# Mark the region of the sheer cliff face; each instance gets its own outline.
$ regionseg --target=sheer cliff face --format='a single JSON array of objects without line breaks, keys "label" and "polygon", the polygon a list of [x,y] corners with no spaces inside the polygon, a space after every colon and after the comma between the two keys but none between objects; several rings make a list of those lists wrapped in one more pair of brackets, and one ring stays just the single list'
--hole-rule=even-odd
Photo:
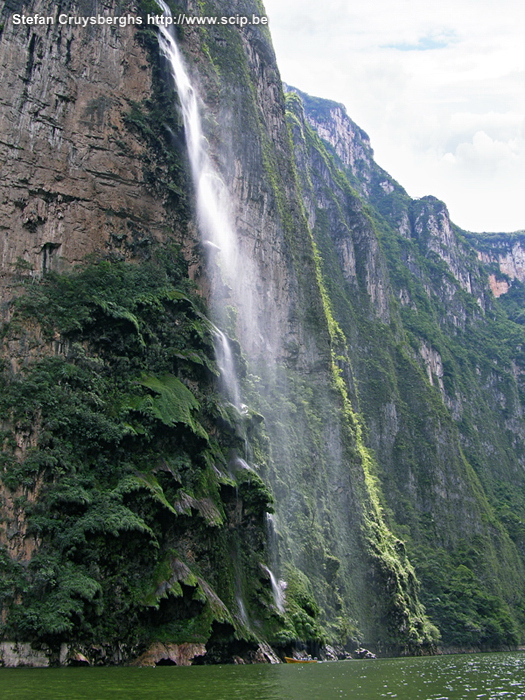
[{"label": "sheer cliff face", "polygon": [[[112,249],[127,255],[145,240],[164,237],[165,213],[162,201],[153,195],[144,180],[145,144],[124,125],[124,115],[129,113],[132,102],[139,103],[151,94],[152,70],[134,27],[44,25],[13,25],[12,12],[58,17],[58,9],[47,2],[37,0],[29,4],[5,3],[3,14],[4,27],[0,44],[1,109],[0,114],[2,178],[0,183],[1,247],[2,274],[7,281],[11,272],[33,270],[37,275],[49,269],[62,269],[82,260],[90,253]],[[117,3],[70,4],[70,14],[122,14]]]},{"label": "sheer cliff face", "polygon": [[484,263],[497,262],[501,272],[512,280],[516,279],[521,282],[525,282],[525,249],[523,239],[516,242],[505,243],[499,246],[495,246],[492,255],[480,253],[480,258]]},{"label": "sheer cliff face", "polygon": [[[352,556],[365,562],[371,553],[359,541],[368,497],[358,486],[368,476],[359,458],[345,447],[344,425],[326,406],[338,399],[319,387],[334,382],[326,363],[329,351],[338,358],[337,373],[345,380],[345,391],[366,424],[368,443],[378,458],[377,470],[398,531],[407,536],[429,594],[425,598],[448,636],[448,643],[465,641],[477,611],[462,632],[452,631],[448,612],[435,601],[450,594],[447,581],[461,561],[463,550],[480,598],[496,594],[504,611],[518,600],[523,563],[517,551],[522,545],[522,532],[500,520],[499,481],[507,490],[518,480],[523,486],[523,433],[516,364],[508,358],[515,350],[506,346],[500,358],[494,356],[489,337],[498,338],[500,317],[475,250],[450,221],[445,205],[430,196],[413,202],[396,182],[375,164],[366,134],[348,119],[340,105],[302,96],[302,107],[291,99],[289,121],[293,150],[281,121],[283,104],[272,54],[264,34],[251,30],[233,39],[217,32],[205,40],[218,72],[204,62],[197,65],[204,98],[218,122],[208,127],[217,161],[234,197],[232,202],[242,246],[258,272],[242,282],[258,301],[265,300],[272,312],[256,306],[264,340],[280,337],[274,359],[297,372],[280,385],[285,402],[270,391],[260,405],[272,447],[266,473],[276,493],[282,557],[309,574],[318,600],[332,618],[338,605],[326,592],[329,549],[339,559],[337,585],[346,604],[368,631],[373,629],[364,581],[352,568],[341,543]],[[235,329],[243,347],[256,356],[265,345],[253,340],[241,314]],[[433,587],[432,554],[440,551],[443,576]],[[310,411],[324,427],[315,429],[308,416]],[[368,581],[372,589],[382,578],[374,572]],[[298,533],[310,521],[308,542]],[[515,628],[503,623],[501,640]],[[314,237],[310,242],[302,213]],[[312,387],[316,398],[304,399]],[[296,394],[286,393],[294,382]],[[297,393],[298,379],[305,382]],[[331,484],[338,484],[330,498]]]},{"label": "sheer cliff face", "polygon": [[[299,173],[303,173],[303,194],[314,234],[325,265],[324,270],[331,293],[338,296],[334,313],[348,337],[361,409],[365,411],[370,432],[369,438],[383,468],[388,465],[395,470],[399,488],[411,499],[417,511],[437,510],[442,543],[459,532],[461,522],[475,522],[479,517],[478,507],[471,487],[461,476],[460,456],[451,425],[439,418],[428,406],[431,393],[418,366],[418,361],[425,368],[429,383],[439,387],[444,399],[442,358],[437,350],[422,339],[418,354],[403,357],[415,388],[409,389],[401,379],[402,364],[390,348],[381,360],[382,351],[397,340],[389,334],[388,326],[394,327],[400,322],[395,302],[396,290],[390,279],[384,254],[373,221],[365,215],[364,203],[345,182],[335,163],[330,161],[324,144],[312,134],[303,118],[301,107],[293,97],[290,102],[293,116],[291,120]],[[425,203],[414,217],[412,236],[427,250],[431,247],[442,249],[452,234],[446,210],[433,208],[433,202]],[[315,120],[308,118],[308,100],[305,105],[307,122],[323,125],[317,135],[339,133],[338,150],[348,154],[359,149],[352,141],[363,137],[353,128],[342,129],[342,112],[327,105],[330,117],[319,118],[320,99]],[[414,258],[410,263],[415,276],[424,274]],[[416,458],[414,447],[424,439],[427,445]],[[414,413],[426,416],[419,426],[413,424]],[[434,482],[429,490],[421,483],[429,477]],[[345,145],[339,136],[342,132],[351,140]],[[351,160],[346,158],[345,166],[354,172]],[[456,501],[462,501],[461,513],[456,506]]]},{"label": "sheer cliff face", "polygon": [[[445,205],[431,196],[414,202],[366,156],[368,143],[338,105],[299,94],[303,105],[290,98],[291,124],[304,200],[325,267],[326,279],[332,278],[334,313],[349,339],[355,379],[359,388],[360,406],[369,429],[368,438],[378,459],[385,495],[398,523],[407,528],[417,555],[417,567],[424,581],[422,596],[448,640],[461,638],[426,591],[445,592],[429,580],[428,545],[450,555],[467,547],[477,552],[467,563],[486,585],[495,570],[500,582],[491,591],[503,594],[509,603],[515,598],[523,565],[516,553],[523,550],[523,534],[519,528],[498,520],[509,497],[523,513],[523,453],[521,327],[507,320],[491,294],[487,274],[480,261],[499,265],[499,280],[519,279],[519,241],[495,236],[467,236],[451,224]],[[349,187],[344,191],[342,171],[353,185],[359,159],[367,173],[364,187],[355,186],[372,208],[372,222],[363,216],[363,205]],[[354,262],[360,257],[366,261],[365,271]],[[513,304],[523,301],[517,286]],[[363,322],[363,310],[369,308],[374,312]],[[505,564],[500,568],[498,552],[504,552]],[[378,181],[389,182],[389,187],[372,187]],[[518,305],[513,314],[521,324]],[[502,276],[504,266],[512,275]],[[335,161],[328,156],[335,149]],[[477,548],[484,541],[485,552]]]},{"label": "sheer cliff face", "polygon": [[[126,27],[14,26],[6,19],[0,45],[3,90],[0,145],[7,166],[2,181],[2,271],[6,286],[81,262],[90,252],[109,254],[111,261],[145,260],[158,242],[180,242],[204,297],[215,301],[216,318],[230,335],[248,409],[221,405],[212,385],[214,364],[200,311],[181,289],[146,290],[135,299],[96,297],[95,311],[60,332],[38,331],[29,356],[70,362],[59,383],[74,392],[86,391],[91,426],[103,425],[100,445],[85,452],[111,483],[85,495],[86,482],[57,494],[62,479],[75,480],[79,465],[48,460],[50,433],[66,429],[54,416],[51,429],[41,430],[39,409],[25,425],[20,445],[43,459],[31,462],[13,446],[12,470],[28,468],[20,487],[5,485],[5,540],[13,560],[28,560],[51,545],[52,536],[22,503],[53,494],[56,519],[64,515],[55,504],[80,502],[87,509],[114,502],[137,511],[127,515],[131,534],[110,534],[125,545],[130,584],[129,621],[140,619],[143,632],[174,622],[177,640],[224,645],[229,634],[250,639],[254,630],[284,648],[298,638],[310,642],[360,640],[399,652],[432,648],[436,638],[420,603],[413,556],[431,614],[447,633],[447,643],[493,646],[513,643],[515,609],[519,608],[524,532],[509,510],[525,514],[525,501],[508,494],[513,483],[525,488],[522,463],[525,458],[519,384],[525,363],[507,343],[502,351],[489,340],[508,322],[494,304],[478,254],[450,222],[445,205],[431,197],[412,202],[401,187],[375,164],[368,139],[339,105],[299,94],[284,98],[268,32],[262,27],[183,28],[178,37],[200,95],[210,155],[229,192],[229,212],[238,236],[238,274],[226,284],[213,254],[201,265],[201,244],[187,206],[192,194],[173,86],[157,53],[155,33]],[[90,569],[84,614],[97,617],[97,590],[111,599],[112,554],[97,542],[107,561]],[[91,396],[88,377],[113,377],[113,355],[128,344],[137,351],[114,363],[125,375],[126,396]],[[258,1],[174,3],[175,10],[214,15],[263,13]],[[162,420],[152,441],[170,449],[149,459],[135,452],[149,430],[128,421],[134,410]],[[6,351],[17,381],[32,367],[18,335]],[[71,14],[126,14],[127,4],[71,3]],[[287,583],[285,611],[279,610],[267,564]],[[179,376],[200,400],[193,403],[166,374]],[[147,356],[164,382],[141,378]],[[264,520],[269,497],[261,478],[272,487],[276,516]],[[50,3],[35,1],[27,11],[51,15]],[[452,609],[469,591],[476,609]],[[61,551],[60,568],[84,566]],[[157,544],[143,546],[139,536],[154,530]],[[205,429],[192,421],[200,401]],[[115,492],[117,466],[128,480]],[[159,323],[145,333],[141,314]],[[138,385],[151,391],[143,402],[135,394]],[[58,611],[71,624],[76,607]],[[114,454],[106,456],[108,434],[115,441]],[[139,464],[125,461],[128,443]],[[127,334],[111,342],[111,333],[123,328]],[[122,421],[110,430],[101,418]],[[151,590],[139,578],[147,568]],[[151,518],[143,528],[133,516]],[[5,16],[19,8],[12,0]],[[181,414],[181,394],[189,403]]]},{"label": "sheer cliff face", "polygon": [[[268,35],[259,28],[242,31],[209,31],[199,55],[212,57],[212,65],[203,60],[193,63],[208,110],[215,116],[216,124],[209,118],[207,126],[213,154],[229,189],[242,258],[250,263],[239,267],[238,280],[233,282],[230,301],[238,310],[234,331],[246,355],[248,400],[263,415],[267,444],[252,453],[275,494],[276,525],[279,545],[274,557],[285,580],[290,577],[290,592],[301,575],[307,575],[324,624],[336,638],[356,624],[369,641],[374,637],[396,649],[432,645],[431,633],[417,598],[414,574],[405,553],[383,519],[372,473],[372,460],[363,442],[359,421],[347,397],[356,395],[351,368],[340,330],[331,315],[329,298],[308,219],[312,210],[299,194],[293,143],[285,117],[285,102]],[[347,276],[356,287],[363,286],[370,294],[377,312],[388,320],[387,284],[375,234],[356,202],[353,223],[355,241],[347,248],[342,234],[340,255],[348,262]],[[188,32],[182,47],[191,56],[195,32]],[[220,8],[208,2],[210,15]],[[245,5],[248,14],[258,8]],[[303,175],[312,167],[307,161]]]},{"label": "sheer cliff face", "polygon": [[525,282],[525,236],[521,233],[508,235],[502,234],[472,235],[471,240],[472,245],[478,250],[478,257],[488,269],[491,289],[496,298],[508,292],[513,281]]},{"label": "sheer cliff face", "polygon": [[[66,268],[85,259],[87,254],[114,249],[125,250],[125,243],[158,233],[164,216],[162,203],[150,195],[143,184],[142,163],[145,147],[124,127],[123,116],[129,109],[129,100],[141,100],[151,93],[151,68],[132,28],[116,31],[107,27],[86,29],[49,25],[14,25],[11,17],[14,12],[57,17],[56,6],[37,1],[27,4],[13,2],[3,4],[0,49],[0,158],[2,170],[0,182],[0,206],[1,226],[0,253],[1,301],[6,303],[23,277]],[[28,533],[24,509],[17,506],[14,501],[23,494],[30,501],[35,501],[43,483],[39,476],[32,489],[2,492],[7,526],[2,538],[12,556],[19,561],[28,560],[35,550],[36,538]],[[17,435],[19,460],[24,461],[28,450],[35,449],[37,442],[36,425]],[[29,351],[17,342],[11,343],[8,355],[13,368],[20,367],[20,357]],[[32,349],[33,360],[40,351]]]},{"label": "sheer cliff face", "polygon": [[[256,431],[247,413],[235,428],[224,409],[209,433],[227,444],[221,457],[193,453],[180,456],[184,477],[168,466],[170,489],[185,488],[176,505],[161,499],[172,515],[155,520],[155,528],[168,528],[159,538],[161,558],[151,604],[136,600],[133,614],[157,617],[147,608],[167,596],[175,617],[189,605],[187,593],[197,586],[215,613],[207,610],[204,630],[215,620],[245,635],[250,619],[263,620],[264,634],[284,647],[299,638],[316,643],[325,638],[343,641],[362,635],[392,649],[414,649],[434,643],[417,596],[417,581],[403,548],[386,524],[358,418],[347,398],[354,389],[347,357],[326,296],[317,253],[298,193],[290,134],[284,115],[284,98],[268,34],[262,28],[225,28],[203,32],[191,27],[179,37],[202,97],[210,152],[231,194],[230,209],[238,236],[241,262],[237,277],[224,292],[224,305],[232,305],[228,331],[241,343],[237,363],[246,376],[244,392],[265,427]],[[113,258],[139,257],[144,245],[167,238],[184,242],[186,252],[198,244],[191,225],[181,233],[170,217],[182,217],[170,193],[182,197],[181,180],[173,182],[168,152],[183,141],[167,121],[172,85],[154,54],[151,36],[130,28],[13,27],[8,21],[1,41],[6,84],[13,86],[2,141],[10,159],[3,202],[10,245],[4,249],[4,272],[16,285],[22,277],[70,267],[90,252],[110,252]],[[36,477],[29,475],[20,492],[7,486],[11,500],[23,495],[39,501],[61,485],[52,468],[43,468]],[[15,561],[54,546],[49,532],[34,540],[9,510],[10,528],[17,530]],[[278,567],[288,584],[285,615],[270,605],[271,581],[263,566],[248,569],[258,558]],[[260,511],[269,495],[256,476],[256,469],[272,486],[276,499],[276,529],[269,536],[279,546],[269,553],[260,533],[267,527]],[[35,342],[32,360],[50,353],[73,364],[80,361],[57,329],[54,336]],[[373,253],[362,259],[357,251],[355,274],[373,295],[379,273]],[[198,9],[207,14],[259,13],[259,3],[208,3]],[[197,354],[175,352],[177,371],[197,393],[210,390],[186,370]],[[212,257],[207,270],[194,273],[205,295],[222,281]],[[141,321],[109,303],[97,301],[97,308],[137,328]],[[205,513],[213,513],[216,537],[199,539]],[[43,444],[37,423],[28,430],[35,453],[53,448]],[[208,482],[214,486],[199,511],[200,499],[187,495]],[[93,592],[107,584],[102,574],[91,571]],[[92,15],[103,7],[91,4],[70,10]],[[191,532],[183,530],[194,505],[198,512]],[[239,468],[238,452],[254,463],[254,470]],[[62,552],[64,570],[83,568]],[[377,246],[370,227],[355,234]],[[24,455],[13,454],[13,469],[25,469]],[[44,15],[52,12],[44,2],[29,9]],[[104,336],[81,340],[91,351]],[[234,504],[219,499],[215,510],[208,504],[219,492]],[[385,291],[374,302],[387,314]],[[151,493],[163,494],[158,477],[147,476],[156,482]],[[122,6],[107,5],[107,13],[123,14]],[[258,496],[249,489],[252,479],[262,488]],[[87,508],[105,496],[104,486]],[[340,381],[340,370],[349,378],[348,387]],[[63,465],[69,478],[74,478],[72,466]],[[134,568],[135,550],[126,561]],[[212,566],[221,551],[223,564]],[[216,573],[231,562],[223,577]],[[180,152],[174,171],[182,168]],[[222,598],[211,590],[211,579]],[[66,608],[64,625],[71,626]],[[183,560],[174,559],[173,548]]]},{"label": "sheer cliff face", "polygon": [[[204,113],[205,129],[214,161],[230,195],[229,207],[239,246],[239,272],[231,282],[232,289],[228,303],[245,305],[245,313],[239,313],[235,332],[249,356],[263,358],[271,356],[279,361],[294,363],[304,368],[327,361],[327,337],[322,337],[322,325],[326,326],[319,296],[308,280],[316,277],[308,230],[296,195],[292,156],[280,77],[267,28],[255,26],[241,30],[218,26],[206,33],[196,29],[186,29],[181,34],[181,46],[188,59],[189,67],[205,105]],[[257,2],[225,3],[207,2],[202,10],[212,15],[259,14],[263,11]],[[318,334],[305,333],[305,316],[318,326]],[[213,258],[207,272],[213,277],[217,272]]]}]

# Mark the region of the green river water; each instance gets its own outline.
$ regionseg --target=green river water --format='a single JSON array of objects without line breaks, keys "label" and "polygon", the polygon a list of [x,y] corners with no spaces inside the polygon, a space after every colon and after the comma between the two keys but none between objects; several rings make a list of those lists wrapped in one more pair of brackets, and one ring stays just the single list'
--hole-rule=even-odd
[{"label": "green river water", "polygon": [[382,698],[397,698],[401,700],[525,699],[525,652],[353,661],[299,665],[279,665],[130,668],[4,669],[0,669],[0,698],[12,700],[179,700],[227,700],[238,698],[244,700],[339,700],[346,697],[355,700],[378,700]]}]

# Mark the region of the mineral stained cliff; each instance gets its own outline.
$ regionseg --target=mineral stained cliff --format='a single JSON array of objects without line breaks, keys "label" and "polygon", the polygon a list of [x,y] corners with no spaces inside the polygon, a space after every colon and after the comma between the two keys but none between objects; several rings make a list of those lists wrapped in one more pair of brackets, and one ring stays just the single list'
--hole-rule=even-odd
[{"label": "mineral stained cliff", "polygon": [[[430,196],[415,201],[375,162],[369,139],[337,103],[313,98],[281,82],[266,26],[185,27],[177,34],[199,102],[210,159],[228,194],[224,207],[236,236],[237,274],[227,281],[215,248],[200,236],[180,102],[154,27],[131,23],[110,25],[12,24],[13,13],[54,17],[59,9],[45,0],[4,2],[0,37],[1,267],[3,333],[1,543],[2,664],[202,663],[271,660],[299,649],[363,645],[381,653],[432,653],[439,646],[460,649],[508,648],[520,643],[524,625],[525,484],[523,240],[521,234],[469,234],[454,226],[443,203]],[[59,10],[73,16],[144,16],[159,9],[152,2],[64,2]],[[263,14],[257,0],[199,3],[199,14]],[[235,375],[243,403],[225,399],[224,376]],[[171,2],[173,12],[197,13],[193,2]]]}]

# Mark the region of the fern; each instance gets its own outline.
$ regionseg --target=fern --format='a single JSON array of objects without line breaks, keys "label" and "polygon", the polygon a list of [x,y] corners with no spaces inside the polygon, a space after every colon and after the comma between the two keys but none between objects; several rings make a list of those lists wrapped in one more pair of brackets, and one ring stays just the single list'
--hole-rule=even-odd
[{"label": "fern", "polygon": [[135,409],[146,415],[152,415],[166,425],[171,426],[180,423],[187,425],[194,433],[207,440],[210,438],[202,426],[193,416],[193,411],[200,410],[200,404],[190,390],[178,379],[174,375],[166,374],[159,376],[143,374],[138,383],[154,392],[156,396],[149,395],[141,398]]}]

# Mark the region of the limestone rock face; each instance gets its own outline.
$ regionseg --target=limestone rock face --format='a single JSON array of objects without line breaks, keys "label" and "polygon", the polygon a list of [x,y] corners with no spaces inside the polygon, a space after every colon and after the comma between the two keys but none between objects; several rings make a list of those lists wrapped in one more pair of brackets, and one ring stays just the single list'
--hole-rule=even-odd
[{"label": "limestone rock face", "polygon": [[[199,30],[185,29],[181,37],[181,45],[204,105],[204,130],[209,141],[212,160],[228,191],[230,220],[238,238],[237,273],[228,283],[230,288],[221,305],[242,303],[246,312],[237,315],[235,332],[246,352],[253,357],[271,356],[304,368],[325,365],[328,359],[326,337],[304,331],[304,320],[306,312],[321,327],[325,324],[319,298],[308,280],[315,278],[314,262],[311,255],[308,231],[296,192],[292,152],[285,117],[285,106],[280,77],[269,35],[263,28],[255,26],[232,32],[218,27],[205,36]],[[235,2],[219,3],[211,4],[219,15],[239,12]],[[207,273],[220,287],[220,272],[211,258]],[[204,58],[208,52],[215,64],[223,67],[217,73]],[[253,10],[256,14],[260,9],[253,3]]]},{"label": "limestone rock face", "polygon": [[510,250],[505,251],[504,249],[498,254],[496,260],[487,260],[488,256],[480,258],[485,262],[490,262],[497,261],[500,268],[500,271],[512,279],[516,279],[521,282],[525,282],[525,246],[523,241],[513,243]]},{"label": "limestone rock face", "polygon": [[453,230],[448,211],[445,205],[434,197],[425,197],[414,202],[412,209],[413,231],[415,236],[427,250],[435,252],[446,264],[462,288],[469,293],[473,293],[472,284],[465,261],[468,256],[468,249],[466,245],[462,245],[457,236]]},{"label": "limestone rock face", "polygon": [[[432,196],[411,200],[403,188],[387,173],[375,163],[368,135],[349,118],[343,105],[327,100],[312,97],[288,85],[288,90],[300,96],[306,120],[322,140],[334,150],[351,184],[359,194],[389,220],[404,238],[416,240],[424,254],[435,253],[444,262],[463,290],[475,295],[481,308],[485,308],[486,303],[484,283],[480,281],[478,274],[471,275],[472,250],[468,244],[457,236],[445,204]],[[385,292],[379,291],[380,280],[385,278],[384,273],[374,274],[373,269],[380,257],[378,249],[374,249],[375,235],[368,235],[366,244],[359,246],[361,250],[368,248],[370,252],[365,266],[369,275],[375,278],[375,284],[368,283],[368,293],[376,298],[383,318],[386,306]],[[342,256],[348,258],[345,264],[351,271],[353,255],[350,250],[344,251],[349,245],[349,239],[345,236],[345,242],[340,244]],[[456,293],[443,281],[443,296],[451,303]],[[400,296],[402,303],[411,303],[404,289]],[[367,228],[363,221],[358,227],[361,232]],[[463,322],[459,316],[458,323]]]},{"label": "limestone rock face", "polygon": [[[479,260],[489,268],[491,288],[494,296],[498,297],[508,292],[513,281],[525,282],[525,234],[518,232],[514,234],[470,234],[470,241],[478,251]],[[495,264],[501,274],[496,274],[493,270]]]},{"label": "limestone rock face", "polygon": [[259,646],[254,655],[253,663],[274,664],[279,664],[282,662],[279,658],[268,644],[262,642]]},{"label": "limestone rock face", "polygon": [[[373,159],[373,152],[368,135],[354,122],[349,118],[344,106],[338,103],[311,97],[291,86],[285,86],[286,89],[299,95],[305,105],[305,112],[308,123],[312,126],[322,139],[332,146],[343,165],[347,167],[357,181],[360,193],[368,198],[371,193],[372,180],[378,168]],[[391,178],[384,172],[385,178],[382,186],[387,189],[393,190],[394,186],[389,182]]]},{"label": "limestone rock face", "polygon": [[190,666],[194,657],[206,655],[206,649],[204,644],[191,644],[189,643],[177,644],[155,642],[146,651],[130,665],[145,667],[158,665],[160,661],[162,663],[170,662],[174,665],[181,666]]},{"label": "limestone rock face", "polygon": [[495,274],[489,274],[489,281],[492,293],[497,298],[504,294],[508,293],[509,287],[509,283],[505,280],[499,280]]},{"label": "limestone rock face", "polygon": [[44,668],[50,665],[48,656],[42,651],[32,649],[30,643],[0,642],[0,666],[10,668],[23,667]]},{"label": "limestone rock face", "polygon": [[[124,124],[124,117],[133,101],[139,103],[151,93],[151,69],[134,27],[46,25],[13,25],[11,12],[7,6],[3,14],[4,28],[0,45],[0,161],[2,165],[0,184],[0,256],[3,287],[13,272],[31,270],[36,274],[74,264],[94,252],[112,248],[126,253],[133,244],[148,237],[160,237],[165,215],[163,204],[150,193],[144,181],[142,159],[145,147]],[[71,14],[121,14],[114,2],[70,5]],[[26,14],[57,15],[56,6],[42,0],[35,0],[23,7]]]},{"label": "limestone rock face", "polygon": [[[445,205],[432,196],[412,201],[403,189],[373,163],[366,141],[345,114],[341,106],[294,91],[302,100],[289,99],[297,171],[306,210],[324,265],[325,280],[330,280],[334,313],[350,344],[354,380],[359,389],[359,405],[367,426],[367,440],[380,464],[384,492],[398,522],[409,528],[422,551],[431,540],[436,552],[455,552],[469,540],[487,543],[475,566],[495,571],[502,559],[494,556],[495,551],[507,552],[498,579],[516,590],[523,563],[518,553],[523,551],[522,536],[515,531],[493,530],[485,515],[498,500],[493,489],[514,489],[523,482],[523,408],[519,393],[523,390],[520,330],[503,324],[490,289],[504,291],[520,281],[521,234],[480,236],[461,231],[451,222]],[[439,620],[441,615],[424,589],[437,575],[427,578],[425,556],[416,565],[424,581],[422,596]],[[370,205],[368,221],[363,215],[363,198]],[[522,324],[522,312],[514,311],[517,321]],[[481,262],[489,266],[492,282]],[[483,484],[484,494],[479,493],[477,483]],[[514,295],[514,304],[524,298]]]},{"label": "limestone rock face", "polygon": [[424,341],[421,346],[420,353],[425,363],[430,384],[437,384],[438,385],[443,396],[444,396],[443,373],[444,375],[443,364],[441,355],[426,343]]},{"label": "limestone rock face", "polygon": [[[374,162],[368,136],[350,120],[342,106],[303,95],[283,95],[269,35],[263,27],[216,27],[207,32],[188,26],[177,34],[201,103],[208,156],[227,197],[227,213],[237,237],[232,279],[225,280],[213,253],[194,275],[217,320],[234,340],[232,356],[250,406],[228,407],[209,419],[213,439],[227,435],[225,453],[196,453],[194,441],[174,467],[168,463],[143,482],[163,515],[152,523],[166,528],[156,544],[164,557],[153,578],[152,596],[128,599],[131,620],[192,620],[208,604],[225,639],[251,640],[261,620],[261,645],[254,656],[261,662],[276,660],[265,641],[320,640],[326,630],[339,642],[353,636],[389,651],[433,650],[436,638],[419,600],[417,573],[423,578],[429,608],[438,620],[453,577],[464,576],[457,563],[467,561],[481,605],[494,595],[505,614],[518,604],[523,575],[521,522],[510,519],[511,507],[525,516],[525,508],[510,499],[498,521],[496,479],[507,489],[524,484],[525,448],[519,381],[525,374],[525,360],[509,346],[498,348],[489,340],[500,327],[485,271],[469,239],[451,224],[445,205],[430,196],[415,201]],[[0,155],[4,168],[0,185],[0,256],[4,302],[23,277],[66,268],[99,251],[132,259],[147,241],[171,238],[199,251],[196,216],[184,232],[176,231],[162,180],[163,154],[152,152],[146,133],[129,128],[129,113],[146,100],[178,111],[173,87],[156,54],[155,34],[146,36],[134,27],[14,26],[8,16],[21,3],[9,0],[0,47]],[[42,542],[26,522],[35,501],[59,480],[45,465],[16,490],[3,487],[3,546],[24,572]],[[155,643],[135,663],[188,665],[197,655],[220,659],[209,624],[196,643]],[[122,664],[144,649],[118,637],[107,652],[101,638],[89,649],[63,644],[64,660]],[[46,351],[62,360],[68,349],[59,337],[17,355],[17,337],[7,349],[12,376]],[[23,466],[27,451],[39,451],[39,425],[36,419],[13,442],[14,461]],[[127,3],[84,1],[67,7],[78,14],[122,14]],[[482,252],[520,279],[519,251],[498,253]],[[164,127],[163,149],[184,149],[183,137],[164,125],[164,114],[157,112],[155,127]],[[183,347],[171,356],[203,367],[202,376],[186,380],[197,393],[206,370],[200,356]],[[238,12],[239,2],[212,0],[206,5],[220,15]],[[3,653],[11,666],[31,651],[7,645]],[[284,603],[275,597],[266,562],[277,569]],[[44,15],[55,11],[47,1],[33,0],[26,11]],[[132,529],[113,548],[132,543],[132,556],[154,544],[137,547]],[[225,562],[232,567],[212,591],[207,582]],[[141,404],[120,398],[111,405],[117,415]],[[207,374],[205,405],[220,401]],[[85,611],[95,616],[97,587],[93,585]],[[248,551],[256,560],[256,573],[242,573]],[[238,496],[249,480],[253,509]],[[269,518],[267,483],[275,495],[275,513]],[[196,491],[208,480],[215,490],[201,499]],[[73,638],[79,617],[64,611]],[[448,573],[438,587],[434,560]],[[481,622],[472,616],[466,630],[481,630]],[[140,434],[129,424],[119,440]],[[212,543],[223,516],[220,548]],[[141,508],[128,491],[116,496]],[[242,7],[258,12],[260,3],[246,0]],[[247,539],[234,539],[236,528],[245,529]],[[181,3],[194,15],[198,2]],[[227,510],[215,498],[227,494]],[[104,579],[95,565],[91,576]],[[499,627],[491,617],[486,629]]]},{"label": "limestone rock face", "polygon": [[[291,104],[290,109],[295,111],[295,119],[291,121],[294,138],[296,167],[302,188],[304,205],[309,217],[309,224],[313,231],[321,226],[334,242],[344,279],[355,288],[356,292],[360,289],[366,294],[377,316],[386,323],[389,318],[389,286],[383,256],[380,251],[377,238],[370,221],[364,214],[362,201],[339,183],[334,169],[311,144],[305,133],[303,119],[312,124],[321,138],[328,137],[328,143],[337,147],[344,157],[344,163],[354,172],[358,154],[365,153],[360,129],[349,120],[341,106],[337,105],[330,109],[329,116],[320,121],[317,112],[313,118],[306,102],[305,111]],[[357,146],[354,139],[358,136],[359,140]]]},{"label": "limestone rock face", "polygon": [[[285,103],[268,34],[255,27],[235,34],[217,28],[206,36],[205,46],[213,65],[194,47],[205,38],[194,31],[184,31],[181,44],[197,77],[207,116],[204,125],[214,163],[230,195],[229,206],[238,239],[237,271],[221,306],[231,305],[238,310],[231,325],[245,355],[247,376],[261,390],[252,403],[263,416],[271,456],[261,470],[276,495],[275,525],[291,576],[306,576],[327,619],[344,621],[354,615],[370,635],[380,638],[385,619],[396,628],[422,630],[416,644],[432,644],[415,592],[410,566],[399,575],[388,567],[405,567],[405,560],[393,549],[394,538],[382,522],[370,539],[386,537],[373,552],[363,532],[366,518],[379,521],[365,472],[365,446],[357,447],[358,436],[350,424],[351,409],[345,416],[343,406],[348,392],[354,397],[355,388],[341,333],[334,326],[325,284],[332,284],[319,258],[312,231],[324,224],[324,233],[335,241],[337,253],[332,260],[334,278],[340,271],[363,299],[363,316],[386,323],[390,320],[388,281],[377,237],[355,192],[344,204],[344,217],[337,215],[348,186],[338,190],[333,166],[319,157],[313,164],[314,149],[290,141],[290,123],[285,123]],[[396,614],[378,614],[367,602],[368,591],[391,586]],[[313,167],[319,175],[311,189],[300,187]],[[352,564],[363,556],[370,566],[357,567]],[[220,7],[222,14],[235,6],[231,1]],[[312,519],[306,530],[299,524]],[[382,558],[385,551],[391,552],[391,558]],[[343,386],[336,377],[345,377]]]}]

